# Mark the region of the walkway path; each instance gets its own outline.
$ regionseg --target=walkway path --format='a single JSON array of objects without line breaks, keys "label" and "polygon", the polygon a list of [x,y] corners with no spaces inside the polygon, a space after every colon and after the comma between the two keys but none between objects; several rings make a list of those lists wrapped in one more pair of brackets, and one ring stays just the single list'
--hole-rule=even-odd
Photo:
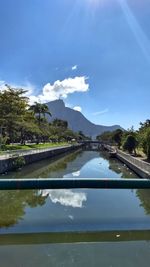
[{"label": "walkway path", "polygon": [[65,145],[63,146],[55,146],[47,148],[31,149],[25,150],[19,149],[21,150],[4,151],[3,154],[0,154],[0,160],[6,159],[19,156],[23,156],[33,154],[45,152],[49,151],[56,150],[68,147],[70,147],[73,145]]}]

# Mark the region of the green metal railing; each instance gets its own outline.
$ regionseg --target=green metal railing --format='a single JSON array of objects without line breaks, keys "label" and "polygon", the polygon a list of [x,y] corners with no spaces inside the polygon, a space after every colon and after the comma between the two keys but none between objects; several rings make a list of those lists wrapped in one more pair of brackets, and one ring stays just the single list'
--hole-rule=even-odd
[{"label": "green metal railing", "polygon": [[150,188],[150,179],[108,179],[92,178],[88,179],[84,178],[80,179],[67,178],[51,179],[43,179],[39,178],[41,179],[0,179],[0,190],[13,190],[20,189],[18,190],[35,189],[75,189],[79,188],[96,189],[146,189]]}]

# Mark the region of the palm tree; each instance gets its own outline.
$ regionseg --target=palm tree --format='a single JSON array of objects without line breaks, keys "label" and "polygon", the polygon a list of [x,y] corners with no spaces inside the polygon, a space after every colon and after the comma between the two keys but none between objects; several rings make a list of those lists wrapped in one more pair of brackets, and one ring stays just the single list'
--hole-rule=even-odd
[{"label": "palm tree", "polygon": [[38,114],[38,123],[40,127],[41,119],[41,117],[42,113],[45,119],[45,114],[49,114],[47,115],[52,116],[47,105],[46,104],[42,104],[37,102],[35,102],[35,104],[31,106],[30,106],[29,110],[31,110],[35,113],[33,114]]},{"label": "palm tree", "polygon": [[[45,119],[45,114],[49,114],[47,115],[52,116],[50,112],[49,113],[49,109],[47,105],[45,104],[43,104],[35,102],[34,105],[30,106],[29,110],[33,111],[35,115],[37,114],[38,116],[37,117],[39,128],[39,130],[41,130],[40,127],[41,129],[42,115],[43,115]],[[38,133],[37,138],[37,145],[40,141],[40,136]]]},{"label": "palm tree", "polygon": [[59,119],[55,119],[54,121],[53,119],[53,124],[55,127],[59,127],[63,129],[67,129],[68,127],[68,122],[64,120]]},{"label": "palm tree", "polygon": [[48,114],[50,116],[52,116],[51,112],[49,110],[48,106],[45,104],[41,104],[41,111],[43,112],[41,112],[43,115],[45,119],[45,115]]}]

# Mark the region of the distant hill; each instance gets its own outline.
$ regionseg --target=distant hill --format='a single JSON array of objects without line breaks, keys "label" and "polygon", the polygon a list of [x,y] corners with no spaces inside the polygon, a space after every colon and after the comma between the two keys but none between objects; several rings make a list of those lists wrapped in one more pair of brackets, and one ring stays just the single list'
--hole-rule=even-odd
[{"label": "distant hill", "polygon": [[65,120],[68,122],[69,128],[76,132],[81,131],[86,135],[91,137],[94,138],[98,135],[106,131],[113,131],[119,128],[122,129],[119,125],[107,126],[97,125],[91,122],[86,118],[84,116],[81,112],[77,111],[74,110],[68,107],[65,107],[63,100],[57,100],[47,103],[47,104],[52,115],[52,117],[47,117],[50,122],[56,118],[60,119]]}]

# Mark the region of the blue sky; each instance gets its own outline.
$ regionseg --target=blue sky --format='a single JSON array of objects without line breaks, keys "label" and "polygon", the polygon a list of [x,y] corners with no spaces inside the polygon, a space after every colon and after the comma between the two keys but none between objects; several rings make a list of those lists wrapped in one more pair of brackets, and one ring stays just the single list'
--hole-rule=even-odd
[{"label": "blue sky", "polygon": [[139,121],[143,121],[149,118],[150,110],[149,99],[150,101],[150,0],[56,0],[0,0],[0,84],[6,83],[17,86],[24,86],[30,90],[30,97],[32,101],[37,100],[44,102],[62,97],[67,105],[73,108],[82,109],[82,113],[94,123],[106,125],[119,124],[126,128],[131,127],[133,124],[137,129]]}]

